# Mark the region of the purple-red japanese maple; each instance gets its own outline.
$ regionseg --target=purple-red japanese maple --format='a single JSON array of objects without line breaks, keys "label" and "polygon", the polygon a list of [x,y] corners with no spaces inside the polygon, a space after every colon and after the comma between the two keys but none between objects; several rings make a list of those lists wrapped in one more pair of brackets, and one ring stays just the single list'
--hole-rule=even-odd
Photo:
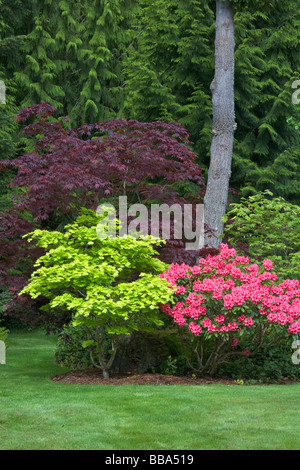
[{"label": "purple-red japanese maple", "polygon": [[[97,206],[107,200],[111,202],[116,201],[119,196],[126,195],[129,203],[139,202],[147,205],[154,201],[167,204],[202,202],[205,191],[205,187],[201,169],[196,161],[196,156],[190,148],[189,136],[184,127],[177,122],[169,124],[161,121],[144,123],[133,120],[112,119],[108,121],[84,125],[77,129],[71,129],[64,125],[61,120],[55,118],[55,108],[44,102],[21,110],[16,119],[24,124],[23,133],[33,141],[33,151],[11,160],[0,161],[0,171],[14,167],[18,171],[9,186],[19,190],[12,207],[1,215],[0,250],[2,282],[9,286],[11,291],[16,294],[27,281],[34,262],[42,253],[34,246],[30,246],[21,236],[37,228],[56,229],[58,217],[68,223],[76,217],[81,206],[96,210]],[[194,261],[186,258],[190,254],[194,259],[197,253],[186,253],[182,243],[171,240],[161,252],[162,259],[169,262]],[[192,181],[199,186],[199,193],[190,198],[183,198],[176,189],[176,184],[182,181]],[[28,265],[23,274],[12,274],[12,270],[21,263]],[[22,305],[21,310],[23,318],[25,309]],[[12,303],[14,310],[17,305]]]}]

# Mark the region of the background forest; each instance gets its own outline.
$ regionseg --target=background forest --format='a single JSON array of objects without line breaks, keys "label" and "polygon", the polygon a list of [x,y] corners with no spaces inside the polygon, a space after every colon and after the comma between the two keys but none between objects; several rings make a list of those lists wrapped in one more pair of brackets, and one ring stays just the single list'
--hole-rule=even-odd
[{"label": "background forest", "polygon": [[[179,121],[188,130],[199,164],[204,170],[208,168],[212,118],[210,86],[214,72],[214,32],[215,2],[204,0],[105,1],[99,0],[77,2],[70,0],[2,0],[0,8],[0,73],[7,86],[7,106],[1,106],[1,158],[14,157],[22,152],[24,143],[17,136],[18,127],[10,118],[18,109],[45,101],[58,109],[58,115],[69,117],[72,127],[118,117],[137,120],[143,122],[161,120],[168,122]],[[292,103],[292,82],[299,78],[299,6],[295,1],[279,2],[266,13],[253,8],[236,8],[235,19],[236,60],[235,81],[236,128],[231,185],[242,197],[260,190],[268,189],[294,203],[299,203],[299,132],[292,123],[299,121],[299,108]]]},{"label": "background forest", "polygon": [[[168,181],[168,200],[202,201],[209,165],[212,128],[211,83],[214,75],[215,1],[203,0],[82,0],[0,0],[0,78],[6,84],[6,104],[0,105],[0,159],[4,162],[0,176],[1,244],[2,274],[0,314],[7,310],[8,300],[14,312],[32,312],[36,304],[17,306],[12,300],[12,294],[20,292],[32,270],[32,265],[39,253],[32,250],[25,253],[20,240],[32,227],[59,230],[76,217],[81,206],[94,206],[96,201],[88,198],[92,190],[90,182],[92,171],[84,166],[80,146],[73,168],[65,162],[59,173],[52,173],[60,186],[55,187],[49,180],[54,163],[45,170],[42,162],[38,168],[29,155],[42,151],[42,145],[54,145],[66,129],[81,129],[81,138],[90,144],[99,130],[99,122],[111,122],[111,130],[118,133],[129,119],[140,132],[156,133],[155,122],[171,138],[176,133],[178,141],[166,142],[175,161],[185,143],[186,161],[193,162],[188,170],[184,161]],[[293,0],[282,2],[268,2],[268,8],[257,9],[255,2],[235,2],[235,107],[237,127],[234,138],[230,201],[237,202],[266,190],[297,208],[300,203],[299,181],[300,177],[300,106],[292,103],[293,83],[300,75],[300,38],[299,5]],[[166,194],[160,191],[167,169],[149,144],[147,150],[156,163],[150,172],[149,165],[131,175],[131,201],[163,201]],[[106,180],[93,181],[94,188],[100,188],[97,203],[122,194],[120,185],[106,185],[115,179],[109,173]],[[68,149],[75,147],[76,134],[51,154],[61,162]],[[143,180],[141,173],[152,178],[152,183],[138,192]],[[45,115],[52,126],[42,127]],[[176,258],[173,250],[168,255],[168,261]],[[20,109],[34,106],[29,110],[17,115]],[[124,149],[122,140],[117,150]],[[122,131],[130,135],[130,128]]]}]

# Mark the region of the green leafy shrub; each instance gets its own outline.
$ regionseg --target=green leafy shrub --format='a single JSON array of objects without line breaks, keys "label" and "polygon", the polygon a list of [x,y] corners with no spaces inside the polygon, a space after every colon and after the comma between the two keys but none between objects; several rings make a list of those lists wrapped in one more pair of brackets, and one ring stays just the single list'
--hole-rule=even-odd
[{"label": "green leafy shrub", "polygon": [[[1,321],[5,320],[6,305],[10,300],[11,296],[10,295],[7,287],[0,286],[0,315]],[[4,319],[3,317],[4,315]]]},{"label": "green leafy shrub", "polygon": [[59,335],[55,351],[55,362],[64,367],[74,370],[79,369],[87,369],[93,367],[90,357],[90,350],[82,346],[82,344],[86,339],[86,331],[84,326],[82,325],[75,327],[71,324],[65,326]]},{"label": "green leafy shrub", "polygon": [[[175,350],[169,347],[169,336],[173,334],[163,329],[150,332],[136,332],[125,337],[123,342],[120,342],[118,350],[113,363],[110,369],[111,372],[130,373],[143,373],[147,371],[154,371],[169,374],[168,363],[170,355]],[[67,324],[59,335],[57,345],[55,351],[55,361],[62,366],[73,370],[80,369],[86,369],[95,367],[91,358],[91,354],[96,358],[97,352],[96,347],[84,348],[82,345],[86,340],[87,335],[85,326],[81,325],[75,327],[71,324]],[[109,335],[107,335],[106,342],[106,351],[109,355],[110,342]],[[176,365],[176,371],[178,358],[173,361]]]},{"label": "green leafy shrub", "polygon": [[[182,341],[182,345],[189,353],[186,358],[190,368],[200,375],[215,375],[220,365],[235,357],[247,355],[255,356],[263,346],[272,346],[274,342],[287,341],[287,332],[292,336],[300,334],[300,296],[299,281],[287,279],[277,285],[277,274],[273,272],[273,265],[271,259],[264,259],[260,266],[256,263],[251,263],[248,256],[236,256],[236,250],[220,243],[220,251],[218,255],[201,258],[196,266],[172,264],[165,273],[159,275],[169,281],[174,291],[174,296],[171,303],[161,306],[161,310],[174,321]],[[190,360],[191,353],[194,359]]]},{"label": "green leafy shrub", "polygon": [[270,383],[279,381],[285,379],[296,380],[300,380],[300,369],[299,365],[293,363],[292,358],[294,351],[292,348],[292,343],[289,339],[289,341],[279,343],[275,341],[272,347],[264,347],[254,356],[243,356],[231,361],[227,364],[220,367],[218,371],[219,375],[225,375],[230,376],[236,379],[242,379],[256,383]]},{"label": "green leafy shrub", "polygon": [[186,375],[190,375],[191,371],[187,364],[186,357],[181,354],[180,355],[172,356],[171,355],[157,366],[152,368],[152,372],[161,373],[159,374],[168,375],[181,376]]},{"label": "green leafy shrub", "polygon": [[246,251],[248,256],[261,260],[265,258],[271,259],[275,270],[279,279],[300,279],[300,207],[292,204],[280,197],[274,198],[272,193],[267,190],[247,198],[242,198],[240,203],[231,204],[230,209],[222,220],[226,223],[224,232],[229,244],[236,248],[241,254]]}]

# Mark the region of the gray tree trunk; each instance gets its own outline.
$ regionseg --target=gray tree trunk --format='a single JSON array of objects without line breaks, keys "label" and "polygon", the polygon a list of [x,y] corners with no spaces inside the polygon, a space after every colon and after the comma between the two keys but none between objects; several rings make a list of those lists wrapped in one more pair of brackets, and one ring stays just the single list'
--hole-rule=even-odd
[{"label": "gray tree trunk", "polygon": [[223,224],[221,220],[225,213],[228,200],[228,196],[229,182],[231,174],[231,167],[234,131],[236,127],[235,120],[234,95],[234,51],[235,47],[234,32],[234,16],[232,6],[229,1],[216,0],[216,25],[215,48],[215,75],[211,86],[213,110],[213,124],[210,165],[208,175],[207,188],[204,201],[205,217],[205,223],[214,231],[214,235],[210,234],[206,234],[205,239],[205,243],[217,249],[221,241],[218,237],[223,233]]}]

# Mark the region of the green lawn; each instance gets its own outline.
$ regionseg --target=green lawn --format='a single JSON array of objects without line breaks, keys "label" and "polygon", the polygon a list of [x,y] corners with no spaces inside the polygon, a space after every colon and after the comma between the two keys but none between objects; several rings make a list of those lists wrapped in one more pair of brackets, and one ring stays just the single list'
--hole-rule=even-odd
[{"label": "green lawn", "polygon": [[257,449],[300,450],[300,384],[259,386],[217,385],[193,386],[104,386],[70,385],[52,382],[50,377],[65,371],[53,363],[54,336],[46,337],[42,332],[12,332],[9,337],[10,346],[7,351],[6,364],[0,366],[0,450],[197,450],[236,450]]}]

